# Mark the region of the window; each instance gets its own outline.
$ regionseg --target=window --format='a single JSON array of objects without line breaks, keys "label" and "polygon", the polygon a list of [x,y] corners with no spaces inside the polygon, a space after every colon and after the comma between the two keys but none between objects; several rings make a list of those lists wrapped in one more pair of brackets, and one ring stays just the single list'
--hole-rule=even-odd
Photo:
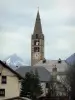
[{"label": "window", "polygon": [[36,39],[38,39],[38,34],[36,34]]},{"label": "window", "polygon": [[39,52],[40,50],[40,48],[38,47],[34,47],[34,52]]},{"label": "window", "polygon": [[49,83],[46,83],[46,88],[49,88]]},{"label": "window", "polygon": [[2,84],[6,84],[7,82],[7,77],[6,76],[2,76],[1,84],[2,82]]},{"label": "window", "polygon": [[34,45],[39,45],[39,40],[34,40]]},{"label": "window", "polygon": [[34,42],[34,45],[36,45],[36,39]]},{"label": "window", "polygon": [[0,89],[0,96],[5,96],[5,89]]}]

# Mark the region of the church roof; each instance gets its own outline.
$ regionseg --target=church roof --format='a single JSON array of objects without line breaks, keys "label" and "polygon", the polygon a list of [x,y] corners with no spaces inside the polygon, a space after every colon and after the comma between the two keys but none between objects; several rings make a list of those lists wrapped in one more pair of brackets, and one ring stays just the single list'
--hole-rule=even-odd
[{"label": "church roof", "polygon": [[58,62],[58,60],[46,60],[46,62],[44,64],[43,61],[42,60],[40,61],[36,64],[34,65],[35,67],[40,66],[45,68],[50,72],[52,72],[52,69],[56,67],[58,72],[63,72],[67,69],[69,65],[67,64],[65,60],[61,60],[61,63]]},{"label": "church roof", "polygon": [[39,12],[38,10],[36,19],[35,23],[34,32],[32,33],[37,34],[42,33],[41,21]]},{"label": "church roof", "polygon": [[38,34],[38,40],[39,38],[42,39],[40,38],[44,39],[44,34],[43,36],[42,31],[41,21],[40,17],[39,10],[38,10],[35,23],[34,29],[32,37],[34,40],[36,38],[36,34]]},{"label": "church roof", "polygon": [[21,67],[16,70],[16,72],[18,72],[22,77],[26,77],[25,76],[26,73],[31,71],[35,72],[36,70],[36,68],[39,76],[40,81],[42,82],[46,82],[50,81],[51,77],[51,75],[49,71],[43,67],[36,67],[38,68],[31,66],[29,67]]}]

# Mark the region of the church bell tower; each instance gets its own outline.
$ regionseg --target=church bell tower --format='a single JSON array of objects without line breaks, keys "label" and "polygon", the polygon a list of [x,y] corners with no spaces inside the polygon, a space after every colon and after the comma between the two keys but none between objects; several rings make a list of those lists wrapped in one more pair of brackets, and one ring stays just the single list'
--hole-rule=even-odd
[{"label": "church bell tower", "polygon": [[33,33],[31,37],[31,64],[32,66],[39,62],[39,61],[44,59],[44,36],[42,30],[41,21],[40,17],[39,10],[38,10],[35,23],[34,29]]}]

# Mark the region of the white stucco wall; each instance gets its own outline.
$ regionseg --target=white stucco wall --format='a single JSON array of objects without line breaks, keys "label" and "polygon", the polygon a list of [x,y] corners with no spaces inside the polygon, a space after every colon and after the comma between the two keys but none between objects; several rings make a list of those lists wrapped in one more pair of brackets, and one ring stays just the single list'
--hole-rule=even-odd
[{"label": "white stucco wall", "polygon": [[[12,97],[19,96],[20,90],[20,83],[18,77],[9,70],[3,67],[2,66],[1,64],[0,67],[0,74],[1,72],[0,81],[0,89],[5,89],[5,97],[0,97],[0,100],[2,100],[6,98],[11,98]],[[7,76],[7,84],[1,84],[1,76],[3,75]]]}]

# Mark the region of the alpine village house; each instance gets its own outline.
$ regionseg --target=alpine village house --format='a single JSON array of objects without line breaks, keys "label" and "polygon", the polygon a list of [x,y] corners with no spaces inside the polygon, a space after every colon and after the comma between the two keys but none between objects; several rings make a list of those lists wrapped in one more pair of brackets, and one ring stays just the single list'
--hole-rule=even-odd
[{"label": "alpine village house", "polygon": [[14,97],[19,96],[20,92],[20,85],[21,81],[20,83],[21,79],[23,79],[17,72],[12,69],[5,63],[1,61],[0,62],[0,100],[4,100],[5,99]]}]

